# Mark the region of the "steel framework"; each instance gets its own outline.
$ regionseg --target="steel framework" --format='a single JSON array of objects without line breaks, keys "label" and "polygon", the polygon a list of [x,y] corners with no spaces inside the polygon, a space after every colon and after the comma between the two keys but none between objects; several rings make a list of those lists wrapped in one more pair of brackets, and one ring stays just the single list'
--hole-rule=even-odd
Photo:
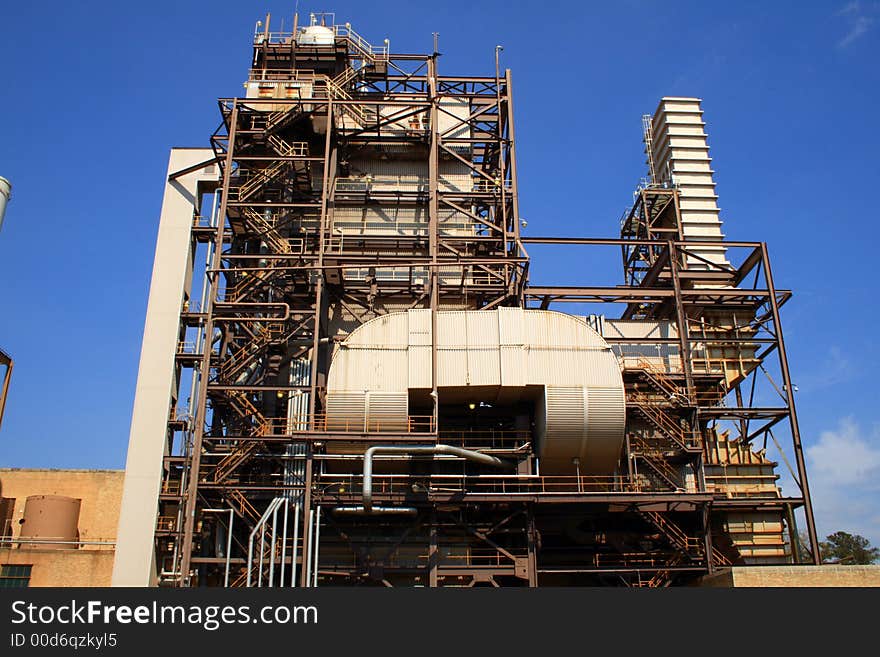
[{"label": "steel framework", "polygon": [[[204,267],[193,267],[183,304],[156,536],[156,561],[161,585],[298,586],[361,584],[448,586],[590,584],[660,586],[681,583],[744,559],[724,530],[731,513],[779,513],[791,534],[788,560],[817,562],[815,528],[778,310],[791,294],[776,288],[763,242],[723,242],[730,253],[743,253],[730,269],[706,261],[698,268],[680,229],[676,188],[644,186],[616,239],[521,237],[510,71],[490,77],[443,76],[438,71],[438,55],[395,54],[369,44],[348,26],[332,25],[332,46],[302,45],[294,33],[270,33],[267,22],[256,36],[247,97],[220,99],[221,124],[211,139],[216,158],[172,175],[171,179],[216,162],[223,172],[215,190],[205,186],[191,228],[191,251],[204,257]],[[675,334],[651,338],[604,335],[620,357],[627,394],[627,433],[619,470],[612,476],[540,475],[528,424],[516,421],[523,409],[470,407],[457,415],[438,401],[436,385],[405,426],[339,426],[325,414],[326,381],[335,346],[360,324],[379,315],[414,308],[487,310],[501,306],[546,308],[565,302],[619,304],[622,319],[672,325]],[[772,439],[780,426],[789,429],[800,495],[784,498],[775,487],[740,494],[707,474],[706,462],[722,431],[743,450]],[[530,285],[527,244],[622,250],[626,284],[606,287]],[[497,455],[517,465],[514,474],[450,457],[388,459],[372,477],[373,501],[381,513],[363,513],[363,451],[373,445],[440,445]],[[812,553],[800,554],[793,517],[803,507]],[[671,354],[662,367],[644,356],[647,347]],[[760,390],[767,379],[782,399],[771,404]],[[432,344],[432,372],[437,370],[437,344]]]}]

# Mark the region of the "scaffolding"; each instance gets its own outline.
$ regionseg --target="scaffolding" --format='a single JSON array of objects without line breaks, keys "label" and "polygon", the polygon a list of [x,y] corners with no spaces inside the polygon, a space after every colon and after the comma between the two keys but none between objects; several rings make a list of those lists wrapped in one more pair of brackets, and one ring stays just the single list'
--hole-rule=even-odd
[{"label": "scaffolding", "polygon": [[[182,302],[155,541],[159,585],[308,586],[343,584],[451,586],[582,585],[670,586],[739,563],[817,562],[815,530],[779,312],[791,292],[775,288],[765,243],[688,241],[682,231],[679,192],[673,183],[656,183],[650,142],[651,180],[639,188],[617,239],[547,238],[520,235],[511,71],[488,77],[442,76],[436,54],[395,54],[320,14],[308,26],[285,33],[257,30],[245,97],[219,99],[222,122],[210,139],[215,157],[170,175],[170,182],[201,168],[219,165],[217,182],[200,186],[190,231],[191,266]],[[439,311],[561,308],[565,303],[618,305],[619,319],[590,318],[620,361],[626,393],[626,438],[615,473],[541,473],[527,404],[446,403],[436,394],[437,340],[430,340],[431,393],[409,400],[414,412],[402,422],[377,413],[360,423],[340,422],[327,408],[327,377],[335,355],[347,336],[371,319],[411,309]],[[621,250],[625,285],[580,287],[529,284],[529,245]],[[798,496],[783,497],[766,451],[784,426],[793,450]],[[403,453],[384,455],[377,474],[364,470],[365,452],[375,446],[397,446]],[[813,552],[801,554],[793,517],[802,508]],[[741,525],[766,520],[769,550],[748,548],[759,532]],[[732,265],[703,258],[705,247],[724,246]],[[768,379],[779,396],[773,405],[759,390]],[[503,473],[484,460],[490,456],[515,465]],[[414,449],[450,448],[424,457]],[[629,324],[656,328],[634,334]]]}]

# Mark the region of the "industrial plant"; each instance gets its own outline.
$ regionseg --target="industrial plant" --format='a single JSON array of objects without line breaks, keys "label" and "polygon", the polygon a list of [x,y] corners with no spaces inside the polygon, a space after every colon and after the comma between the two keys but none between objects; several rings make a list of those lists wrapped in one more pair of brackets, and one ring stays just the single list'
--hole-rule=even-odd
[{"label": "industrial plant", "polygon": [[[270,16],[257,25],[242,97],[219,98],[219,124],[206,148],[172,148],[167,172],[130,435],[113,572],[113,585],[181,587],[470,586],[691,586],[732,567],[819,564],[818,545],[780,317],[791,291],[776,287],[766,244],[724,239],[700,98],[664,97],[641,125],[646,167],[633,173],[633,197],[620,199],[624,214],[589,226],[598,236],[541,237],[550,226],[521,217],[511,71],[496,67],[490,76],[444,71],[439,53],[392,53],[389,41],[373,42],[330,14],[314,14],[286,31],[272,31]],[[552,284],[528,250],[578,249],[580,284]],[[610,276],[591,265],[600,250],[620,262],[614,286],[595,283]],[[783,471],[793,486],[782,492]]]}]

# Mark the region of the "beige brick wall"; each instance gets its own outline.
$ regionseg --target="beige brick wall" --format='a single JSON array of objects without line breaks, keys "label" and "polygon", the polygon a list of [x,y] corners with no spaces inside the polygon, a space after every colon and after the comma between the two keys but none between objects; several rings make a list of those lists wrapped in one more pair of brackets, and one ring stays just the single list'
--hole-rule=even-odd
[{"label": "beige brick wall", "polygon": [[0,564],[32,565],[30,585],[36,587],[77,587],[110,586],[115,550],[115,543],[124,474],[123,470],[78,470],[16,469],[0,468],[0,496],[15,499],[12,527],[14,537],[18,537],[27,497],[35,495],[61,495],[82,500],[78,525],[81,541],[109,541],[109,545],[84,545],[77,549],[41,549],[0,546]]},{"label": "beige brick wall", "polygon": [[880,587],[880,565],[862,566],[848,566],[825,565],[821,566],[776,566],[738,567],[702,578],[700,586],[719,587]]},{"label": "beige brick wall", "polygon": [[115,539],[118,522],[124,472],[120,470],[9,469],[0,467],[0,496],[16,499],[13,520],[13,536],[18,537],[20,527],[19,522],[23,516],[26,498],[35,495],[59,495],[82,499],[79,521],[80,540]]},{"label": "beige brick wall", "polygon": [[0,550],[0,565],[15,564],[32,565],[30,587],[103,587],[110,586],[114,555],[114,550],[43,550],[29,549],[25,550],[4,548]]}]

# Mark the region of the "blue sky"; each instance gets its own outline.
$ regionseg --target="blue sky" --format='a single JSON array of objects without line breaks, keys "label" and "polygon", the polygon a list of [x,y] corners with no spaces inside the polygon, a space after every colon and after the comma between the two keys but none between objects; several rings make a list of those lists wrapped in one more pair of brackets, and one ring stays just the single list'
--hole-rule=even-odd
[{"label": "blue sky", "polygon": [[[653,110],[663,94],[702,97],[727,238],[768,241],[778,285],[796,292],[783,317],[821,534],[844,528],[880,541],[880,432],[876,373],[880,368],[875,336],[878,314],[873,226],[877,215],[880,85],[880,2],[614,2],[485,2],[338,2],[328,5],[300,4],[299,11],[331,10],[374,43],[390,37],[393,51],[429,51],[433,32],[440,32],[441,72],[470,74],[494,72],[493,47],[504,44],[502,65],[513,70],[522,210],[530,234],[614,236],[619,217],[644,171],[639,117]],[[203,146],[220,119],[214,98],[239,94],[248,67],[252,24],[271,10],[274,26],[291,25],[295,2],[76,2],[10,3],[0,26],[0,61],[4,62],[0,100],[0,174],[13,181],[13,196],[0,237],[0,343],[17,361],[0,442],[0,467],[123,467],[168,148],[180,145]],[[616,282],[619,271],[595,266],[575,254],[552,260],[536,255],[535,282],[558,282],[576,268],[582,281]]]}]

